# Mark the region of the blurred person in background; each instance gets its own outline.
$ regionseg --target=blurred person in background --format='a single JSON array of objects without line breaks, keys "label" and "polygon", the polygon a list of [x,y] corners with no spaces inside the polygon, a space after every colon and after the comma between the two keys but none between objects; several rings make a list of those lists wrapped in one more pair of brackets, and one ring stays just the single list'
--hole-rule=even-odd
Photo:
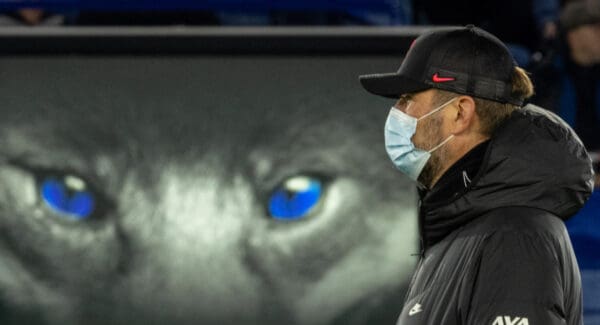
[{"label": "blurred person in background", "polygon": [[561,14],[560,21],[564,36],[564,42],[565,46],[562,57],[556,64],[562,76],[559,82],[561,87],[560,98],[556,104],[561,115],[570,122],[586,146],[589,151],[600,152],[600,135],[599,131],[600,123],[599,115],[600,109],[600,0],[582,0],[568,2]]},{"label": "blurred person in background", "polygon": [[73,15],[53,12],[39,8],[23,8],[14,11],[0,12],[0,26],[58,26],[67,24],[73,19]]}]

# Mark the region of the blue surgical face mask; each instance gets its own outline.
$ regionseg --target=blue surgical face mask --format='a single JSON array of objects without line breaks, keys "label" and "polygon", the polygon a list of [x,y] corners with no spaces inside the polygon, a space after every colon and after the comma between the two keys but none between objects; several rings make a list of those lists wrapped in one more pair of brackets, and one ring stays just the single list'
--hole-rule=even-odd
[{"label": "blue surgical face mask", "polygon": [[[456,99],[454,98],[439,106],[418,119],[407,114],[393,107],[391,109],[388,116],[385,127],[385,142],[386,150],[390,158],[397,168],[415,182],[416,182],[432,153],[454,137],[451,135],[439,144],[428,151],[416,148],[411,139],[416,132],[417,122],[428,117],[444,108]],[[409,100],[408,107],[414,102]]]}]

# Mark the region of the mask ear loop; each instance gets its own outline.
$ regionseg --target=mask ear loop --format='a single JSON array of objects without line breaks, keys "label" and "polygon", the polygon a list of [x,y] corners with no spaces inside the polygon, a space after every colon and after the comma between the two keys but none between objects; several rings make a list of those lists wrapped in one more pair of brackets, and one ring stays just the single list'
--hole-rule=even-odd
[{"label": "mask ear loop", "polygon": [[435,113],[443,108],[449,104],[457,98],[459,97],[454,97],[456,98],[453,98],[439,106],[428,113],[424,115],[419,118],[418,117],[418,122],[419,121]]},{"label": "mask ear loop", "polygon": [[431,153],[438,149],[445,144],[455,136],[452,134],[442,142],[427,152]]},{"label": "mask ear loop", "polygon": [[[427,117],[435,113],[443,108],[449,104],[453,101],[459,97],[455,97],[444,103],[436,108],[435,109],[419,118],[418,121]],[[428,151],[430,154],[445,144],[455,136],[452,134],[438,145]]]}]

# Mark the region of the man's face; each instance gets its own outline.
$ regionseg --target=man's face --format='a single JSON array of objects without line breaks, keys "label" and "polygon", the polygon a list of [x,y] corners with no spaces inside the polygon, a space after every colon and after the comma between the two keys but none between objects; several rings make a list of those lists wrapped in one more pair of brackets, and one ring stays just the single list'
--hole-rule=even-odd
[{"label": "man's face", "polygon": [[[428,151],[444,141],[448,134],[443,133],[444,109],[418,121],[415,133],[411,139],[416,148]],[[418,119],[435,109],[440,104],[435,98],[435,90],[428,90],[418,93],[405,95],[398,100],[394,106],[396,109],[400,110],[409,115]],[[431,153],[431,157],[425,166],[418,179],[419,182],[429,187],[436,176],[442,168],[442,164],[448,154],[448,146],[443,146]]]},{"label": "man's face", "polygon": [[587,24],[572,30],[567,33],[567,41],[569,46],[572,59],[578,64],[584,66],[590,66],[600,62],[600,24]]}]

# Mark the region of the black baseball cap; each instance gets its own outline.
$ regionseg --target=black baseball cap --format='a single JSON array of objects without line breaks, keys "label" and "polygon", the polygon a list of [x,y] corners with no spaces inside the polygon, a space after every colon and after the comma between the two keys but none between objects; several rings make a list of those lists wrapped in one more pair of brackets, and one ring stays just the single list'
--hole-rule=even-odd
[{"label": "black baseball cap", "polygon": [[441,28],[425,32],[414,40],[398,71],[393,73],[374,74],[364,75],[359,77],[362,86],[368,91],[374,94],[391,98],[397,98],[402,94],[419,92],[432,88],[440,89],[499,102],[517,105],[522,105],[523,98],[512,96],[512,77],[516,64],[507,47],[497,38],[484,30],[472,25],[464,27],[455,27]]}]

